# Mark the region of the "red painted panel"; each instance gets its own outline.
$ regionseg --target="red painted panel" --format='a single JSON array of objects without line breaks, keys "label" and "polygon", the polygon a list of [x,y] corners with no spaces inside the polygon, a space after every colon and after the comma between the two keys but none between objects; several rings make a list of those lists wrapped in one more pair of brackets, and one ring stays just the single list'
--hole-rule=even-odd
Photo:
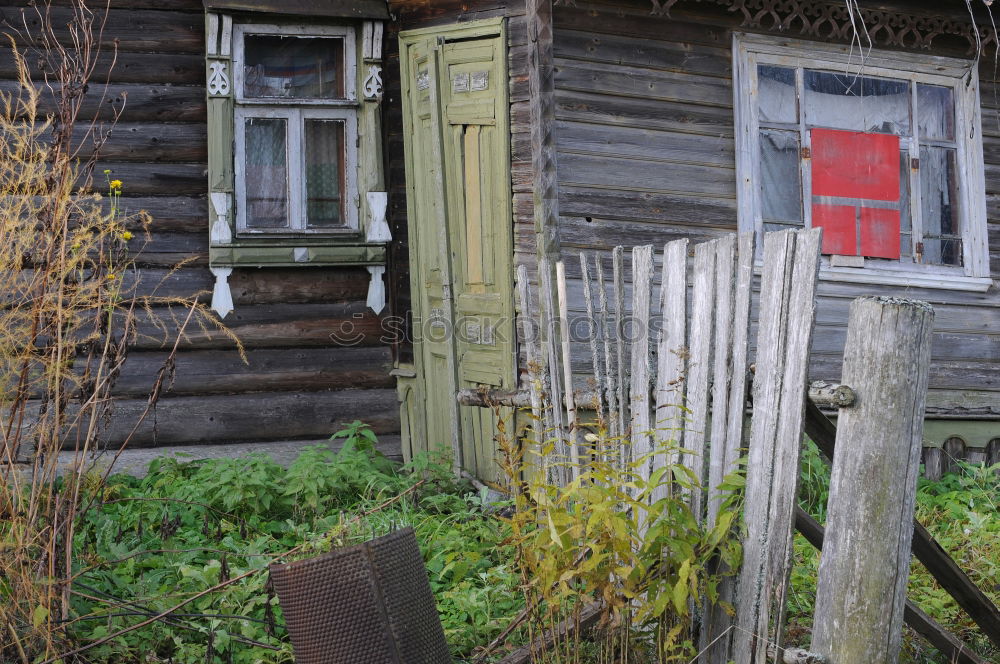
[{"label": "red painted panel", "polygon": [[822,254],[850,255],[857,255],[856,210],[855,206],[812,204],[812,227],[823,227]]},{"label": "red painted panel", "polygon": [[824,129],[811,129],[812,170],[812,191],[813,195],[889,201],[898,201],[900,197],[900,156],[899,137],[891,134],[865,133]]},{"label": "red painted panel", "polygon": [[861,255],[869,257],[887,258],[896,260],[900,259],[900,211],[893,209],[882,209],[862,207],[860,217]]}]

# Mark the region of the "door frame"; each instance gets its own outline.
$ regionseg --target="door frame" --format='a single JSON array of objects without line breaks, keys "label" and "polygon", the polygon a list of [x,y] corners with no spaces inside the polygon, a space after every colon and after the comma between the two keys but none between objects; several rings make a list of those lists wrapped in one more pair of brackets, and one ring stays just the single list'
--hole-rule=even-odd
[{"label": "door frame", "polygon": [[[414,126],[408,104],[414,78],[409,55],[411,45],[436,39],[429,57],[440,58],[440,50],[445,43],[472,39],[497,38],[502,55],[503,84],[497,86],[498,105],[504,112],[496,114],[496,129],[503,142],[496,163],[506,193],[502,198],[502,216],[508,225],[510,246],[504,248],[509,254],[504,273],[496,276],[506,285],[504,296],[510,316],[511,341],[510,345],[511,375],[507,377],[511,386],[516,386],[518,369],[517,338],[513,287],[514,277],[514,233],[510,122],[509,74],[509,49],[506,18],[499,17],[453,24],[405,30],[399,33],[399,57],[403,127],[404,160],[407,198],[408,248],[411,294],[422,288],[420,267],[414,264],[416,209],[414,152],[412,145]],[[415,377],[400,380],[400,392],[416,403],[401,403],[402,410],[408,414],[410,440],[403,441],[403,450],[410,455],[427,449],[425,408],[427,388],[424,382],[423,353],[419,346],[420,334],[413,334]],[[461,418],[457,401],[449,409],[455,471],[463,467]],[[441,123],[446,122],[444,109],[439,106],[443,87],[449,80],[434,80],[432,97],[438,105],[437,138],[436,154],[443,162]],[[444,241],[437,244],[442,264],[448,266],[449,287],[453,281],[448,235],[450,222],[445,218],[442,233]],[[457,389],[460,382],[458,350],[453,337],[450,351],[451,384]],[[414,322],[422,324],[430,312],[421,311],[422,303],[419,297],[411,297]],[[456,302],[453,296],[448,299],[447,317],[453,332]],[[447,184],[442,174],[442,187],[445,199],[444,213],[447,214]],[[439,62],[435,69],[441,71]]]}]

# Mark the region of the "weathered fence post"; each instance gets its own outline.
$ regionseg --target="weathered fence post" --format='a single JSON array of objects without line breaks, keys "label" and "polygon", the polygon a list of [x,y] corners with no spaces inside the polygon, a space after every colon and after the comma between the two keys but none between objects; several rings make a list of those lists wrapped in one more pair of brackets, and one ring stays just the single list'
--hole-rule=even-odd
[{"label": "weathered fence post", "polygon": [[933,309],[923,302],[882,297],[862,297],[851,304],[842,381],[853,388],[858,398],[853,406],[840,410],[831,482],[826,534],[819,572],[811,651],[825,657],[830,664],[894,664],[899,656],[913,529],[913,518],[930,355]]}]

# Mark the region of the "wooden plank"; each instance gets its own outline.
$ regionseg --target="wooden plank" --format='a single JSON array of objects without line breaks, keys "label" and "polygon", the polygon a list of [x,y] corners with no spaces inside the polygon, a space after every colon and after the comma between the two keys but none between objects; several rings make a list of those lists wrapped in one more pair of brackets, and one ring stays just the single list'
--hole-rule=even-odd
[{"label": "wooden plank", "polygon": [[[979,625],[983,632],[996,646],[1000,647],[1000,611],[983,592],[979,589],[925,528],[918,521],[914,520],[912,551],[917,558],[968,615]],[[834,458],[836,446],[836,427],[811,401],[806,408],[806,433],[829,459]]]},{"label": "wooden plank", "polygon": [[909,526],[915,506],[931,336],[934,314],[932,307],[920,301],[870,297],[857,299],[852,306],[845,360],[844,380],[858,395],[853,407],[842,409],[838,419],[837,448],[833,461],[824,553],[819,566],[812,644],[812,650],[834,661],[897,661],[902,642],[903,615],[913,530]]},{"label": "wooden plank", "polygon": [[[686,405],[689,421],[684,437],[686,454],[682,456],[682,462],[692,470],[700,485],[704,485],[707,460],[706,442],[708,431],[711,370],[713,361],[712,350],[715,317],[714,312],[715,299],[716,241],[696,245],[693,266],[693,288],[689,343],[688,374],[686,386]],[[691,491],[691,507],[696,519],[704,520],[703,490]]]},{"label": "wooden plank", "polygon": [[640,97],[622,97],[585,90],[570,90],[559,88],[556,92],[556,116],[561,120],[576,119],[598,123],[655,128],[686,133],[695,133],[711,135],[733,136],[733,113],[730,108],[702,105],[693,100],[685,101],[651,100]]},{"label": "wooden plank", "polygon": [[602,387],[605,383],[603,374],[604,362],[600,352],[601,342],[600,336],[603,326],[598,323],[597,311],[593,301],[592,285],[588,258],[585,252],[580,252],[580,261],[588,323],[587,334],[590,347],[594,380],[598,388],[596,392],[596,403],[588,404],[596,409],[599,421],[604,421],[606,414],[606,409]]},{"label": "wooden plank", "polygon": [[599,323],[601,336],[603,344],[604,368],[604,374],[606,381],[599,385],[607,405],[605,424],[613,435],[618,412],[617,373],[616,357],[611,343],[612,335],[609,329],[610,322],[606,281],[605,283],[604,269],[600,254],[595,259],[599,297],[600,315]]},{"label": "wooden plank", "polygon": [[[911,600],[907,599],[904,608],[904,619],[906,624],[947,657],[949,662],[960,664],[987,664],[986,660],[977,655],[971,648],[936,622],[925,613]],[[795,527],[817,550],[822,550],[825,532],[823,526],[800,507],[796,505],[795,516]]]},{"label": "wooden plank", "polygon": [[570,352],[570,323],[568,314],[567,303],[565,269],[562,261],[557,261],[556,266],[556,283],[558,302],[558,325],[560,336],[561,361],[564,402],[567,416],[565,442],[569,449],[570,477],[575,480],[579,477],[581,470],[580,463],[579,442],[577,426],[577,411],[574,398],[573,381]]},{"label": "wooden plank", "polygon": [[[614,435],[620,437],[627,435],[628,409],[627,387],[630,383],[628,365],[628,349],[626,343],[626,306],[623,261],[624,250],[622,246],[617,246],[612,251],[613,280],[615,335],[615,345],[617,384],[617,399],[618,411],[615,420]],[[622,446],[622,459],[623,463],[630,456],[624,446]]]},{"label": "wooden plank", "polygon": [[[635,37],[610,31],[603,22],[592,20],[589,25],[576,24],[577,29],[559,29],[559,39],[555,46],[555,57],[616,66],[710,75],[726,79],[732,78],[730,51],[724,43],[714,46],[702,44],[693,47],[690,34],[678,35],[672,40],[661,33],[644,37]],[[692,26],[692,30],[708,32],[708,28]],[[660,22],[663,27],[674,21]],[[560,12],[560,19],[566,15]]]},{"label": "wooden plank", "polygon": [[[204,122],[206,115],[205,86],[162,85],[156,84],[127,84],[93,85],[83,99],[80,108],[80,117],[95,117],[102,121],[113,120],[117,109],[122,111],[121,119],[126,122],[156,121],[167,122]],[[40,114],[52,113],[54,109],[52,92],[46,88],[38,101]],[[0,94],[16,95],[20,85],[14,81],[0,81]]]},{"label": "wooden plank", "polygon": [[649,456],[651,452],[655,417],[651,417],[650,387],[652,383],[650,350],[651,346],[651,308],[653,273],[653,245],[636,246],[631,250],[633,283],[631,326],[629,330],[631,345],[631,375],[629,409],[631,417],[631,450],[634,463],[646,459],[639,469],[639,475],[644,481],[649,481],[653,461]]},{"label": "wooden plank", "polygon": [[566,466],[567,457],[565,447],[567,435],[561,404],[563,403],[559,346],[556,338],[558,314],[556,307],[551,272],[552,268],[547,258],[543,257],[539,262],[539,279],[542,307],[542,331],[545,347],[545,360],[549,405],[548,411],[550,419],[547,423],[548,436],[555,442],[552,457],[546,455],[543,461],[543,478],[551,472],[560,484],[568,483],[568,474]]},{"label": "wooden plank", "polygon": [[522,323],[522,328],[528,331],[521,343],[526,350],[527,355],[526,376],[530,393],[531,415],[532,419],[531,425],[534,430],[535,457],[528,457],[529,464],[537,461],[538,447],[543,443],[545,435],[543,421],[543,403],[542,399],[543,379],[541,374],[542,360],[537,344],[537,334],[539,329],[536,322],[535,309],[532,305],[530,293],[530,285],[526,267],[522,265],[518,265],[516,272],[517,289]]},{"label": "wooden plank", "polygon": [[818,272],[820,229],[800,232],[787,231],[767,234],[765,238],[761,301],[761,325],[758,339],[757,372],[754,383],[754,414],[751,427],[744,522],[747,530],[743,564],[738,583],[736,624],[731,655],[738,664],[766,661],[768,643],[781,648],[783,635],[784,607],[792,549],[792,518],[797,486],[809,348],[815,308],[815,286]]},{"label": "wooden plank", "polygon": [[[94,74],[90,79],[96,84],[103,84],[104,80],[110,76],[110,81],[117,84],[134,83],[156,84],[205,85],[205,59],[203,54],[162,52],[158,53],[115,53],[107,49],[98,54]],[[0,50],[0,79],[13,80],[17,78],[16,64],[8,44],[4,43]],[[33,49],[29,51],[27,61],[32,78],[37,81],[42,80],[42,72],[39,59]]]},{"label": "wooden plank", "polygon": [[[662,329],[657,349],[657,371],[655,401],[655,420],[658,446],[670,444],[676,447],[666,458],[660,457],[654,460],[654,467],[665,463],[673,465],[679,461],[685,442],[685,402],[688,349],[686,330],[687,324],[687,272],[688,240],[680,239],[665,245],[662,271],[660,303]],[[653,497],[657,499],[664,497],[666,486]]]},{"label": "wooden plank", "polygon": [[647,192],[697,194],[709,197],[731,197],[735,195],[734,173],[732,168],[720,166],[704,166],[663,161],[652,164],[646,160],[626,158],[564,153],[560,153],[559,166],[562,178],[568,185],[575,186],[589,185]]},{"label": "wooden plank", "polygon": [[[739,440],[731,441],[728,437],[730,423],[729,406],[730,391],[734,373],[733,358],[736,285],[735,263],[736,255],[736,235],[730,235],[715,242],[715,310],[713,352],[713,364],[711,370],[711,394],[712,412],[707,463],[708,471],[706,490],[707,496],[706,524],[710,528],[714,527],[722,497],[717,488],[725,474],[729,469],[728,460],[734,457],[734,452],[729,449],[731,445],[736,447],[736,456],[738,456]],[[743,409],[741,403],[739,408],[741,416]]]},{"label": "wooden plank", "polygon": [[557,89],[582,92],[591,92],[620,97],[635,97],[653,102],[661,101],[696,102],[701,105],[731,108],[733,100],[731,79],[684,72],[675,72],[628,66],[609,66],[603,63],[593,63],[557,58],[556,63],[558,70],[555,83]]},{"label": "wooden plank", "polygon": [[[394,390],[389,389],[305,392],[267,392],[207,397],[190,396],[161,399],[154,413],[150,414],[138,428],[130,443],[133,447],[146,447],[158,445],[187,445],[212,442],[235,441],[313,439],[327,437],[355,419],[368,423],[377,434],[391,434],[399,431],[399,404]],[[118,399],[115,403],[115,417],[101,439],[112,446],[120,444],[132,429],[147,406],[147,399]]]},{"label": "wooden plank", "polygon": [[654,162],[666,161],[730,167],[734,164],[734,146],[732,140],[726,137],[695,134],[683,134],[651,128],[613,126],[583,122],[578,120],[571,121],[561,120],[556,123],[558,149],[561,153],[591,154],[645,159]]},{"label": "wooden plank", "polygon": [[[246,363],[231,345],[229,349],[195,350],[177,353],[174,364],[174,379],[166,386],[165,394],[179,396],[226,394],[246,392],[294,390],[305,391],[343,388],[348,386],[352,389],[393,388],[395,383],[389,372],[392,367],[391,353],[387,346],[367,347],[340,347],[281,349],[252,349],[246,352]],[[134,352],[129,355],[112,389],[115,396],[135,397],[148,396],[158,372],[168,358],[169,351]]]}]

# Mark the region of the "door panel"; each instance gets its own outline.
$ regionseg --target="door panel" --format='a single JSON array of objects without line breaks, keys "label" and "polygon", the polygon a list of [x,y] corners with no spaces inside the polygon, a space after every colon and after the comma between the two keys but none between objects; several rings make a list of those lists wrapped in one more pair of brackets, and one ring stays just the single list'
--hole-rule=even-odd
[{"label": "door panel", "polygon": [[[411,65],[404,75],[404,112],[412,121],[413,133],[407,132],[407,175],[411,198],[410,238],[411,268],[416,313],[422,320],[434,315],[453,333],[446,341],[433,334],[434,322],[422,324],[423,337],[415,336],[415,355],[422,359],[417,382],[423,381],[429,441],[442,435],[442,428],[451,426],[462,467],[485,479],[496,479],[493,416],[489,410],[471,407],[456,408],[454,421],[445,421],[436,413],[453,408],[455,390],[475,387],[514,388],[512,230],[505,41],[501,24],[490,21],[477,31],[476,26],[400,35]],[[437,155],[427,149],[436,131],[440,144]],[[440,196],[431,195],[440,181]]]}]

